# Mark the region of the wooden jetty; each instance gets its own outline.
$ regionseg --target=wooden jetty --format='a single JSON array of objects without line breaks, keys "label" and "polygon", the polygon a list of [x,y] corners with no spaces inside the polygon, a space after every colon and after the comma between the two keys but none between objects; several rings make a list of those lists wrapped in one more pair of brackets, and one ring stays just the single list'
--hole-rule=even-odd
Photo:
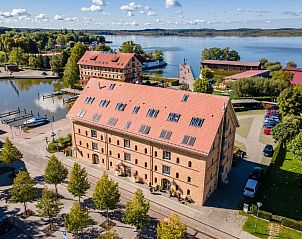
[{"label": "wooden jetty", "polygon": [[8,124],[21,120],[29,118],[33,116],[33,115],[32,111],[31,113],[22,115],[9,119],[7,119],[1,120],[2,124]]},{"label": "wooden jetty", "polygon": [[0,118],[2,118],[17,114],[20,114],[21,112],[20,108],[18,106],[18,109],[16,110],[11,111],[3,113],[0,114]]},{"label": "wooden jetty", "polygon": [[80,95],[82,91],[80,90],[68,88],[64,88],[60,90],[63,94],[69,94]]},{"label": "wooden jetty", "polygon": [[43,99],[43,100],[49,98],[53,98],[54,96],[58,96],[63,94],[64,93],[60,91],[56,91],[58,92],[54,92],[49,94],[42,95]]},{"label": "wooden jetty", "polygon": [[63,99],[63,104],[69,103],[74,101],[80,96],[78,95],[74,96],[73,96],[67,99]]},{"label": "wooden jetty", "polygon": [[186,63],[179,65],[179,83],[185,83],[189,85],[189,88],[192,92],[194,89],[193,85],[195,80],[194,77],[192,70],[190,65]]}]

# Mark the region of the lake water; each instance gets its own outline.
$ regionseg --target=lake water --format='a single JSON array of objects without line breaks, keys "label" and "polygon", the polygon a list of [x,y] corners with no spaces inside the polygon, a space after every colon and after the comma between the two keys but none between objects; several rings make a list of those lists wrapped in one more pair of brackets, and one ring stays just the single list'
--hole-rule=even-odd
[{"label": "lake water", "polygon": [[201,53],[204,48],[217,47],[226,48],[224,47],[229,47],[238,51],[242,61],[257,61],[262,58],[266,58],[270,61],[279,61],[284,65],[289,61],[295,61],[302,68],[302,37],[231,37],[209,37],[205,38],[201,37],[189,37],[167,36],[162,37],[130,36],[106,36],[106,40],[109,40],[113,42],[112,47],[115,48],[119,47],[122,42],[132,40],[142,45],[145,50],[161,49],[165,55],[165,60],[169,63],[167,67],[163,69],[163,76],[170,77],[178,77],[178,65],[184,61],[184,57],[191,66],[196,77],[199,73],[201,58]]},{"label": "lake water", "polygon": [[[302,37],[283,38],[261,37],[256,38],[224,37],[205,38],[195,37],[156,37],[134,36],[106,36],[107,40],[113,41],[112,47],[117,48],[124,41],[132,40],[142,45],[145,50],[161,49],[164,53],[168,66],[163,69],[163,76],[170,77],[178,77],[178,65],[186,58],[188,63],[191,65],[196,76],[199,72],[201,57],[201,52],[203,48],[216,47],[229,47],[238,51],[243,61],[256,61],[262,58],[266,58],[272,61],[279,61],[284,64],[288,61],[294,60],[302,68]],[[20,79],[16,80],[0,80],[0,113],[17,109],[19,107],[35,114],[39,112],[41,116],[47,115],[51,120],[52,116],[57,120],[65,117],[67,110],[62,101],[62,97],[58,97],[47,99],[38,98],[38,94],[49,93],[56,91],[60,88],[60,81],[56,80],[41,80]],[[22,121],[17,122],[22,124]]]},{"label": "lake water", "polygon": [[[21,110],[26,109],[27,113],[28,112],[32,111],[34,115],[40,114],[40,116],[46,116],[50,119],[54,118],[56,120],[64,118],[66,116],[67,110],[63,103],[63,97],[56,97],[43,100],[42,95],[48,93],[58,90],[60,86],[59,80],[18,79],[15,80],[0,80],[0,113],[16,110],[19,106]],[[21,125],[21,123],[26,120],[21,120],[15,123]],[[39,93],[41,97],[37,97]]]}]

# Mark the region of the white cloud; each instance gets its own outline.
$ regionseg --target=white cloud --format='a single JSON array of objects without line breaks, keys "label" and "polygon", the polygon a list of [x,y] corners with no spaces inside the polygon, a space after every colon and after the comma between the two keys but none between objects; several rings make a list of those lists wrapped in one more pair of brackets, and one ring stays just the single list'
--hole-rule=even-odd
[{"label": "white cloud", "polygon": [[165,2],[166,8],[179,7],[181,7],[181,5],[179,1],[177,0],[165,0]]},{"label": "white cloud", "polygon": [[237,8],[236,11],[239,12],[243,12],[244,10],[240,8]]},{"label": "white cloud", "polygon": [[134,26],[138,26],[138,22],[137,24],[134,20],[133,22],[129,23],[129,25]]},{"label": "white cloud", "polygon": [[72,22],[79,21],[79,18],[78,17],[74,17],[70,18],[72,17],[68,17],[64,19],[66,20],[64,21],[68,22]]},{"label": "white cloud", "polygon": [[141,5],[137,5],[135,2],[131,2],[126,5],[123,5],[119,8],[123,11],[125,11],[129,12],[137,10],[138,9],[143,7]]},{"label": "white cloud", "polygon": [[150,13],[149,11],[147,15],[150,16],[156,16],[156,13],[154,11],[150,11]]},{"label": "white cloud", "polygon": [[63,21],[64,19],[64,17],[60,15],[55,15],[54,20],[59,21]]},{"label": "white cloud", "polygon": [[10,18],[18,16],[18,17],[22,16],[26,16],[27,17],[31,15],[26,11],[28,10],[24,9],[12,9],[12,11],[8,12],[0,12],[0,17],[5,18]]},{"label": "white cloud", "polygon": [[35,17],[35,21],[48,21],[48,18],[46,14],[40,13],[42,14],[40,14],[36,16]]},{"label": "white cloud", "polygon": [[95,4],[91,5],[90,7],[83,7],[82,6],[81,11],[90,12],[97,12],[102,11],[102,9],[100,5],[93,5]]},{"label": "white cloud", "polygon": [[143,10],[141,10],[140,12],[141,14],[145,14],[147,13]]},{"label": "white cloud", "polygon": [[103,6],[104,5],[104,1],[102,0],[92,0],[92,2],[93,4]]},{"label": "white cloud", "polygon": [[132,11],[128,11],[130,12],[127,12],[127,15],[130,17],[135,15]]}]

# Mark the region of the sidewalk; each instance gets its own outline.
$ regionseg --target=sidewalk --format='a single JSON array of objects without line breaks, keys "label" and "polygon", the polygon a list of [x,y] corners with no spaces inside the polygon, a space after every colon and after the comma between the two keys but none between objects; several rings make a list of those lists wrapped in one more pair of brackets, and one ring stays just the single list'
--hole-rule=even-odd
[{"label": "sidewalk", "polygon": [[[203,232],[218,238],[247,238],[244,232],[242,232],[242,227],[245,221],[244,217],[240,216],[237,210],[232,210],[223,208],[199,206],[192,204],[184,205],[179,203],[177,199],[173,198],[169,198],[167,194],[157,195],[152,195],[149,191],[147,186],[133,183],[127,178],[119,177],[112,173],[107,172],[113,179],[119,183],[124,202],[132,197],[132,193],[139,187],[142,189],[146,197],[150,201],[153,214],[156,214],[156,218],[162,218],[169,215],[174,211],[177,211],[181,218],[188,226],[197,230],[196,234],[196,238],[210,238],[201,233]],[[28,133],[23,133],[15,137],[13,141],[16,145],[24,154],[24,161],[32,176],[38,176],[42,175],[50,154],[45,149],[45,137],[49,136],[51,132],[49,124],[35,129]],[[82,161],[78,162],[87,169],[92,186],[92,190],[96,182],[100,177],[103,171],[100,167]],[[61,136],[67,135],[70,131],[69,126],[69,121],[65,119],[53,123],[53,129],[56,134],[60,131]],[[62,153],[58,153],[59,158],[68,166],[71,167],[76,159],[70,158],[66,158]],[[9,130],[6,134],[0,135],[2,139],[10,136]],[[228,233],[232,235],[228,235],[222,232]]]}]

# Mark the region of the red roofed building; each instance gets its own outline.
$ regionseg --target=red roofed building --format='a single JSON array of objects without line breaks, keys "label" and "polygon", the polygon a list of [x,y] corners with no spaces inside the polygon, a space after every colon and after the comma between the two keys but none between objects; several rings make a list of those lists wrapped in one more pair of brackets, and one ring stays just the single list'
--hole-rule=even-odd
[{"label": "red roofed building", "polygon": [[203,60],[202,63],[202,67],[205,68],[209,68],[215,70],[223,70],[240,71],[259,70],[261,70],[261,63],[259,62],[249,62],[233,61],[213,60]]},{"label": "red roofed building", "polygon": [[152,186],[161,185],[167,189],[172,188],[183,197],[191,197],[193,201],[203,205],[207,198],[216,188],[220,180],[225,180],[232,167],[233,151],[236,129],[238,122],[229,97],[173,90],[99,79],[90,79],[80,96],[75,103],[67,116],[70,120],[72,129],[74,156],[78,158],[100,166],[106,170],[114,171],[118,174],[130,177]]},{"label": "red roofed building", "polygon": [[132,53],[104,53],[96,51],[87,51],[83,56],[78,62],[80,70],[80,78],[83,85],[84,85],[88,82],[90,78],[96,78],[114,80],[118,81],[133,82],[140,81],[142,76],[142,63],[139,57]]},{"label": "red roofed building", "polygon": [[248,71],[242,72],[237,74],[225,77],[224,78],[225,83],[229,83],[237,80],[249,78],[254,77],[262,77],[266,78],[270,77],[269,71],[267,70],[250,70]]},{"label": "red roofed building", "polygon": [[294,76],[291,82],[293,84],[298,84],[302,85],[302,68],[284,68],[284,71],[288,71],[293,73],[294,75]]}]

